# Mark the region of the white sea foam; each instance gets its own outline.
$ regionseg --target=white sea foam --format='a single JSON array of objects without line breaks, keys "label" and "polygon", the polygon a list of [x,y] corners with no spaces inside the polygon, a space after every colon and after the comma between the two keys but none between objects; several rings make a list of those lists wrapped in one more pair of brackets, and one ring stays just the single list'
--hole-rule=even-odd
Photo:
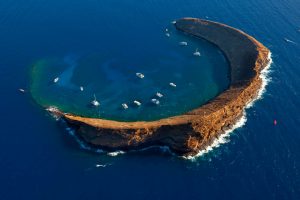
[{"label": "white sea foam", "polygon": [[108,152],[107,155],[115,157],[113,156],[117,156],[125,153],[124,151],[116,151],[114,152]]},{"label": "white sea foam", "polygon": [[[220,146],[222,144],[228,143],[230,140],[229,138],[231,133],[235,130],[245,125],[247,120],[246,115],[246,111],[244,110],[242,117],[238,120],[236,122],[232,127],[232,128],[227,130],[212,142],[212,144],[208,146],[204,149],[199,151],[195,156],[185,156],[182,158],[188,159],[193,161],[205,154]],[[258,92],[256,98],[252,99],[251,101],[247,103],[245,109],[247,109],[253,106],[256,101],[263,98],[263,94],[265,93],[266,89],[266,87],[271,80],[269,76],[270,72],[270,67],[272,63],[271,51],[268,56],[269,62],[267,66],[261,71],[259,76],[262,80],[262,84],[261,87]],[[158,147],[161,151],[170,153],[172,155],[176,155],[166,146],[160,146]],[[126,153],[122,151],[118,151],[116,152],[111,152],[107,154],[111,156],[115,156]],[[137,151],[143,151],[148,150],[152,148],[157,148],[157,146],[151,146]]]},{"label": "white sea foam", "polygon": [[235,123],[231,129],[227,130],[212,142],[212,144],[208,146],[204,149],[199,151],[196,155],[192,156],[183,156],[183,158],[188,159],[193,161],[205,154],[220,146],[221,144],[228,143],[229,141],[230,133],[231,133],[238,128],[242,127],[246,122],[247,121],[246,114],[246,109],[247,109],[253,106],[256,101],[262,98],[266,90],[266,87],[271,80],[270,76],[269,78],[270,69],[272,62],[271,51],[268,56],[269,62],[267,66],[262,70],[259,76],[262,80],[262,84],[261,87],[258,92],[256,98],[255,98],[246,104],[242,117]]},{"label": "white sea foam", "polygon": [[59,115],[60,112],[58,108],[54,106],[50,106],[46,108],[46,109],[55,120],[58,121],[60,118],[60,113]]},{"label": "white sea foam", "polygon": [[230,133],[236,129],[241,127],[245,124],[247,120],[245,112],[244,112],[241,118],[234,124],[232,128],[227,130],[217,138],[215,138],[213,142],[208,146],[204,149],[199,151],[196,155],[192,156],[183,156],[183,158],[188,159],[193,161],[194,160],[199,157],[200,157],[205,154],[220,146],[222,144],[228,143],[229,141]]},{"label": "white sea foam", "polygon": [[[239,128],[245,125],[246,121],[247,121],[246,114],[245,110],[244,110],[242,117],[238,120],[236,122],[231,129],[226,130],[226,131],[217,138],[208,146],[204,149],[199,151],[196,155],[192,156],[183,156],[184,159],[188,159],[192,161],[196,160],[196,159],[218,147],[222,144],[228,143],[230,141],[229,136],[230,138],[230,133]],[[249,108],[253,106],[255,101],[261,99],[266,90],[266,87],[271,80],[269,76],[270,71],[270,67],[272,63],[271,53],[268,55],[269,63],[261,72],[259,77],[262,79],[262,85],[257,95],[254,99],[247,103],[245,109]],[[76,136],[75,132],[76,131],[69,127],[65,128],[69,134],[74,137],[82,149],[84,149],[98,153],[103,153],[107,151],[100,149],[96,149],[92,148],[85,143]],[[152,148],[159,148],[162,152],[166,152],[172,154],[170,155],[175,155],[170,149],[169,147],[165,146],[152,146],[138,150],[132,150],[129,152],[140,151],[144,151],[148,150]],[[123,151],[116,151],[114,152],[107,152],[107,156],[108,155],[114,157],[120,155],[127,153]],[[57,108],[53,107],[49,107],[47,110],[51,113],[56,113],[54,112]],[[100,165],[96,165],[96,167],[105,167],[101,165]],[[53,116],[57,119],[59,119],[55,114]]]},{"label": "white sea foam", "polygon": [[269,75],[271,70],[270,69],[271,65],[273,61],[272,62],[271,51],[268,56],[269,62],[267,66],[262,70],[259,76],[262,80],[262,85],[256,97],[248,103],[247,102],[246,108],[249,108],[253,106],[256,101],[263,98],[263,95],[266,91],[266,87],[271,80],[271,77]]}]

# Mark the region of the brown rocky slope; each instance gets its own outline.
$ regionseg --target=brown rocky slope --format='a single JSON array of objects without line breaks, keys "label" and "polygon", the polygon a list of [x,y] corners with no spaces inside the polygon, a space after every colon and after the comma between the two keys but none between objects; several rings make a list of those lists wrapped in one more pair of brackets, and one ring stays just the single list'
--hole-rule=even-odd
[{"label": "brown rocky slope", "polygon": [[252,37],[241,31],[223,24],[205,20],[192,18],[184,18],[176,21],[175,26],[177,29],[191,35],[205,39],[217,45],[223,52],[229,61],[231,69],[231,84],[229,88],[218,96],[204,105],[185,114],[155,121],[147,122],[140,121],[136,122],[122,122],[77,116],[69,113],[63,113],[57,110],[53,112],[61,116],[69,125],[75,129],[78,136],[90,145],[108,150],[125,150],[138,149],[151,146],[167,146],[174,152],[180,155],[195,155],[198,151],[203,149],[227,129],[231,127],[242,115],[246,105],[257,96],[257,94],[262,85],[262,81],[259,75],[261,71],[269,62],[269,50]]}]

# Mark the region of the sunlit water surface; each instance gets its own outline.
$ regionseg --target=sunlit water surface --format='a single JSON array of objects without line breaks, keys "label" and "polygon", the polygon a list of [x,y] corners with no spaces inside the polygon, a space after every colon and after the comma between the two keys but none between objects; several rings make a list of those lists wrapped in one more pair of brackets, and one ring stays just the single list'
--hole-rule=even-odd
[{"label": "sunlit water surface", "polygon": [[[296,0],[227,0],[223,1],[211,0],[163,0],[122,0],[72,0],[0,0],[0,89],[1,93],[0,114],[1,127],[0,142],[0,200],[23,199],[152,199],[300,199],[300,151],[299,118],[300,64],[300,3]],[[115,157],[83,150],[65,128],[50,117],[36,102],[53,103],[67,110],[75,110],[91,116],[124,119],[133,115],[116,116],[120,111],[115,111],[121,102],[131,102],[133,98],[141,98],[143,107],[137,109],[131,105],[127,111],[137,113],[138,117],[147,109],[153,108],[151,116],[142,115],[146,118],[161,118],[156,114],[167,105],[169,111],[177,111],[169,104],[183,102],[201,104],[203,93],[208,98],[214,96],[202,90],[206,88],[215,88],[217,92],[224,84],[220,81],[224,75],[225,65],[221,65],[223,57],[216,48],[202,41],[192,43],[186,48],[179,47],[177,39],[165,37],[165,27],[172,29],[171,21],[186,16],[205,18],[231,25],[252,35],[272,50],[273,62],[270,75],[272,79],[261,99],[247,110],[247,121],[243,127],[234,131],[224,144],[193,162],[176,157],[160,150],[151,150],[123,154]],[[37,95],[43,99],[32,99],[30,93],[30,81],[32,77],[32,70],[34,65],[49,66],[49,72],[42,76],[41,87],[52,95]],[[158,90],[166,94],[159,107],[151,107],[147,104],[151,95]],[[101,105],[97,110],[85,107],[93,98],[95,92]],[[203,55],[200,59],[196,59],[192,54],[197,46]],[[143,80],[136,79],[135,74],[138,70],[146,74]],[[69,69],[74,64],[74,70],[74,79],[68,79]],[[178,86],[175,90],[167,86],[170,81],[176,82]],[[55,85],[51,83],[56,76],[61,76],[61,82]],[[125,91],[123,83],[138,90],[134,91]],[[19,93],[17,88],[25,88],[26,94]],[[84,84],[84,91],[80,92],[77,87]],[[112,90],[123,87],[124,91]],[[186,111],[177,104],[181,112]],[[93,74],[98,65],[100,70]],[[60,95],[54,95],[56,89]],[[106,113],[105,108],[113,113]],[[273,123],[276,118],[277,126]],[[195,85],[190,87],[189,82]],[[207,79],[202,81],[199,77]],[[186,40],[191,40],[183,35]]]},{"label": "sunlit water surface", "polygon": [[[112,37],[104,42],[91,44],[95,46],[101,46],[98,51],[86,55],[82,53],[70,53],[63,57],[49,59],[40,59],[33,64],[32,69],[30,90],[33,97],[38,103],[44,106],[54,106],[64,111],[84,116],[126,121],[153,120],[176,115],[184,113],[202,105],[229,87],[229,64],[220,50],[215,46],[207,41],[189,36],[179,32],[175,28],[169,21],[164,27],[154,23],[143,24],[149,31],[145,32],[140,30],[142,25],[126,31],[133,35],[122,35],[122,30],[119,30],[120,37],[124,40],[119,43]],[[97,107],[92,106],[91,101],[95,99],[101,104]],[[142,73],[144,78],[137,77],[135,73]],[[141,102],[140,106],[134,105],[134,101]],[[125,50],[119,47],[125,45],[129,47]],[[179,44],[183,42],[187,42],[187,47]],[[123,108],[124,102],[128,106],[128,110]],[[130,47],[131,43],[136,44],[136,48]],[[177,87],[172,87],[169,83],[174,83]],[[157,104],[151,101],[156,101],[151,99],[159,100]],[[195,52],[199,52],[200,56],[194,55]],[[163,94],[158,98],[157,93]],[[108,28],[114,28],[109,24]],[[147,45],[150,41],[152,45]],[[101,31],[98,36],[101,37]]]}]

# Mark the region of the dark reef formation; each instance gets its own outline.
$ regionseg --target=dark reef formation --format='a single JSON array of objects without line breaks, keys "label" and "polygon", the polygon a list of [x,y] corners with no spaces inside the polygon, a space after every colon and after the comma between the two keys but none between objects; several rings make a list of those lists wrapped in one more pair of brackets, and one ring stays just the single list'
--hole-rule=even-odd
[{"label": "dark reef formation", "polygon": [[147,122],[140,121],[136,122],[122,122],[100,119],[83,117],[57,111],[52,111],[61,116],[70,126],[74,127],[77,133],[84,141],[93,146],[109,150],[125,150],[138,149],[151,146],[167,146],[174,152],[180,155],[195,155],[198,151],[203,149],[213,141],[217,137],[232,126],[242,115],[246,105],[256,97],[262,85],[262,80],[259,75],[262,69],[268,65],[270,61],[268,49],[252,37],[241,31],[223,24],[205,20],[192,18],[184,18],[176,21],[175,27],[179,30],[193,36],[202,38],[218,46],[224,53],[230,63],[231,71],[231,84],[229,88],[212,100],[200,107],[182,115],[167,118],[155,121]]}]

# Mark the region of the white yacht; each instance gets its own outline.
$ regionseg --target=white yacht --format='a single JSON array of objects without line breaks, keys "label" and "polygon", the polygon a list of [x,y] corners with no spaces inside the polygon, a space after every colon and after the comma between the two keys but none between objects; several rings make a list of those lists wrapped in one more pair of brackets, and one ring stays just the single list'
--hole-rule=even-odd
[{"label": "white yacht", "polygon": [[83,86],[80,86],[80,91],[83,91],[84,90]]},{"label": "white yacht", "polygon": [[144,74],[138,72],[137,74],[136,72],[136,76],[142,79],[144,78]]},{"label": "white yacht", "polygon": [[193,54],[195,56],[201,56],[200,52],[199,52],[197,48]]},{"label": "white yacht", "polygon": [[57,77],[52,81],[55,83],[57,83],[59,81],[59,77]]},{"label": "white yacht", "polygon": [[169,85],[173,87],[176,87],[176,84],[172,82],[170,82]]},{"label": "white yacht", "polygon": [[103,168],[107,166],[106,164],[101,165],[103,164],[96,164],[96,166],[97,168],[102,167],[103,167]]},{"label": "white yacht", "polygon": [[21,88],[18,90],[23,93],[25,93],[25,90]]},{"label": "white yacht", "polygon": [[170,23],[175,24],[176,24],[176,21],[175,20]]},{"label": "white yacht", "polygon": [[138,106],[141,106],[141,103],[139,101],[135,100],[133,101],[134,103],[135,104]]},{"label": "white yacht", "polygon": [[155,99],[151,99],[151,102],[157,105],[161,104],[160,103],[159,100],[158,100],[154,98]]},{"label": "white yacht", "polygon": [[159,92],[157,92],[156,95],[157,97],[162,98],[163,96],[164,95]]},{"label": "white yacht", "polygon": [[92,105],[96,107],[100,106],[100,104],[97,100],[95,94],[94,95],[94,99],[91,103]]},{"label": "white yacht", "polygon": [[187,46],[189,44],[187,42],[183,41],[178,43],[180,44],[178,45],[183,46]]},{"label": "white yacht", "polygon": [[166,27],[165,31],[168,32],[169,31]]},{"label": "white yacht", "polygon": [[123,109],[128,109],[128,105],[125,103],[122,104]]},{"label": "white yacht", "polygon": [[164,34],[168,37],[170,37],[170,33],[168,33]]}]

